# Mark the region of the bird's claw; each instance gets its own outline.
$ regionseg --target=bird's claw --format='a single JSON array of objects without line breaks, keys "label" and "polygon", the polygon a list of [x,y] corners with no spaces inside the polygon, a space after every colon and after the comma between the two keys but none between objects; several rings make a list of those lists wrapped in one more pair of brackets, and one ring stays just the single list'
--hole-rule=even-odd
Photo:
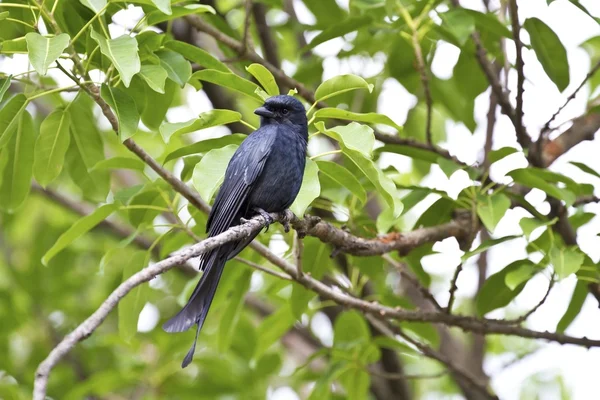
[{"label": "bird's claw", "polygon": [[269,228],[269,227],[274,221],[270,214],[264,210],[260,208],[255,208],[254,210],[260,214],[265,220],[266,231],[264,232],[268,232]]},{"label": "bird's claw", "polygon": [[281,221],[281,225],[282,224],[284,228],[284,232],[287,233],[290,231],[290,223],[295,217],[295,215],[291,210],[287,209],[283,211],[283,217]]}]

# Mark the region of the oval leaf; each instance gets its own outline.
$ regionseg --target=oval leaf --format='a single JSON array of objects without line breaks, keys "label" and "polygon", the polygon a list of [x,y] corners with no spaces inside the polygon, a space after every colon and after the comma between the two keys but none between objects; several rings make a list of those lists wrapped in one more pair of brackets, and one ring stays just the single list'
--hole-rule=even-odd
[{"label": "oval leaf", "polygon": [[262,103],[263,99],[257,94],[257,90],[261,90],[258,86],[250,81],[243,78],[233,73],[222,72],[215,70],[201,70],[193,74],[190,79],[210,82],[233,90],[248,96]]},{"label": "oval leaf", "polygon": [[398,130],[398,132],[402,132],[403,128],[398,125],[385,115],[376,113],[356,113],[336,108],[324,108],[316,111],[314,117],[318,119],[323,118],[331,118],[376,124],[383,124],[394,128]]},{"label": "oval leaf", "polygon": [[239,146],[233,144],[221,148],[209,151],[195,167],[192,178],[194,187],[204,200],[210,202],[214,194],[223,181],[226,169],[229,161]]},{"label": "oval leaf", "polygon": [[246,66],[246,70],[252,74],[266,91],[269,96],[275,96],[280,94],[279,88],[271,72],[267,68],[260,64],[254,63],[247,67]]},{"label": "oval leaf", "polygon": [[33,169],[34,175],[39,184],[44,187],[55,179],[60,173],[63,167],[67,150],[69,146],[70,138],[69,130],[71,121],[69,113],[62,109],[58,109],[51,113],[42,123],[40,127],[40,134],[36,141],[34,150],[35,154]]},{"label": "oval leaf", "polygon": [[126,92],[119,88],[115,87],[110,87],[106,85],[102,85],[101,92],[102,97],[114,111],[119,123],[119,136],[122,142],[124,141],[132,136],[136,133],[139,123],[140,117],[135,102]]},{"label": "oval leaf", "polygon": [[173,135],[179,135],[196,131],[226,124],[240,121],[242,116],[239,112],[223,109],[214,109],[200,114],[198,118],[190,120],[186,122],[176,123],[163,123],[160,127],[160,132],[166,144],[168,143]]},{"label": "oval leaf", "polygon": [[247,136],[243,134],[233,134],[231,135],[227,135],[219,138],[204,140],[195,143],[178,149],[167,155],[164,162],[165,163],[174,159],[193,154],[205,153],[206,152],[216,148],[220,148],[231,144],[239,146]]},{"label": "oval leaf", "polygon": [[65,232],[61,235],[50,249],[46,252],[42,258],[42,263],[47,266],[49,261],[58,253],[84,234],[89,231],[105,219],[111,214],[119,208],[116,204],[107,204],[98,208],[90,214],[83,217],[77,221]]},{"label": "oval leaf", "polygon": [[20,116],[14,133],[8,145],[0,151],[0,170],[2,174],[0,178],[0,209],[12,213],[20,206],[27,196],[31,187],[32,169],[34,158],[35,127],[31,116],[26,110]]},{"label": "oval leaf", "polygon": [[529,34],[532,47],[545,72],[548,76],[556,85],[561,92],[564,91],[569,84],[570,79],[569,72],[569,64],[566,51],[562,43],[556,33],[540,19],[533,17],[526,20],[523,25]]},{"label": "oval leaf", "polygon": [[231,72],[229,68],[223,63],[206,51],[200,48],[181,41],[172,40],[165,43],[165,47],[178,53],[190,61],[208,69],[216,70],[227,73]]},{"label": "oval leaf", "polygon": [[319,168],[319,172],[327,176],[346,188],[354,195],[355,195],[363,205],[366,201],[366,191],[356,177],[344,167],[334,162],[326,161],[316,161]]},{"label": "oval leaf", "polygon": [[354,75],[346,74],[348,75],[340,75],[327,80],[318,87],[315,93],[315,98],[318,103],[336,95],[350,91],[360,89],[367,89],[370,93],[373,89],[373,85],[368,83],[361,77]]},{"label": "oval leaf", "polygon": [[132,77],[140,71],[141,67],[140,59],[138,53],[138,44],[136,40],[128,35],[123,35],[115,39],[107,39],[92,29],[91,36],[98,44],[102,53],[109,58],[119,73],[125,87],[129,87]]},{"label": "oval leaf", "polygon": [[310,159],[306,159],[306,164],[302,184],[299,192],[294,202],[290,207],[290,209],[296,216],[303,216],[308,207],[320,194],[321,189],[318,177],[318,167],[316,163]]}]

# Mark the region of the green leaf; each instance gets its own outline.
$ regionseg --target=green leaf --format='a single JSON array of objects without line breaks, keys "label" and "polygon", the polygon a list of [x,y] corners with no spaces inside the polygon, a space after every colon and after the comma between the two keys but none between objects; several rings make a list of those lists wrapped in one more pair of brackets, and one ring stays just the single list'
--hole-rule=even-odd
[{"label": "green leaf", "polygon": [[295,200],[289,209],[297,216],[303,216],[309,205],[320,195],[321,189],[318,177],[319,168],[315,162],[307,158],[301,188]]},{"label": "green leaf", "polygon": [[12,75],[10,75],[6,78],[0,79],[0,101],[1,103],[5,94],[9,88],[11,84]]},{"label": "green leaf", "polygon": [[441,26],[451,33],[461,47],[465,44],[475,29],[475,20],[471,14],[461,8],[454,8],[442,14],[439,14],[443,22]]},{"label": "green leaf", "polygon": [[346,75],[340,75],[327,80],[318,87],[315,93],[315,98],[317,102],[320,102],[337,95],[350,91],[360,89],[366,89],[370,92],[372,92],[374,86],[365,81],[362,77],[348,74]]},{"label": "green leaf", "polygon": [[536,266],[530,260],[524,259],[512,263],[500,271],[490,276],[484,283],[476,298],[476,306],[479,317],[489,312],[507,305],[523,290],[527,282],[521,284],[513,290],[508,287],[505,280],[508,274],[525,266]]},{"label": "green leaf", "polygon": [[594,176],[598,178],[600,178],[600,174],[590,167],[583,163],[571,161],[569,163],[580,169],[582,171],[589,174]]},{"label": "green leaf", "polygon": [[97,202],[105,201],[110,188],[110,177],[107,171],[90,171],[92,167],[105,158],[102,138],[96,126],[96,122],[92,110],[92,100],[81,92],[69,106],[71,141],[66,154],[67,170],[72,179],[81,190],[85,198]]},{"label": "green leaf", "polygon": [[158,65],[145,64],[142,65],[140,70],[139,75],[148,85],[150,88],[156,92],[163,94],[166,93],[164,89],[166,80],[168,75],[164,68]]},{"label": "green leaf", "polygon": [[537,273],[538,269],[536,266],[529,264],[521,264],[518,268],[507,273],[505,277],[505,284],[510,290],[514,290],[520,286],[521,284],[525,283]]},{"label": "green leaf", "polygon": [[329,400],[331,396],[331,385],[339,376],[352,367],[346,362],[341,361],[333,363],[329,369],[324,373],[320,375],[316,382],[308,399],[309,400]]},{"label": "green leaf", "polygon": [[356,196],[363,205],[366,201],[366,191],[356,177],[342,165],[328,161],[316,161],[320,173],[326,175],[349,190],[352,194]]},{"label": "green leaf", "polygon": [[154,5],[163,13],[169,15],[173,14],[172,13],[171,4],[170,0],[151,0]]},{"label": "green leaf", "polygon": [[[337,126],[323,133],[333,138],[344,145],[345,148],[357,151],[363,154],[365,157],[370,158],[375,141],[373,129],[365,125],[353,122],[345,126]],[[321,122],[321,126],[325,127]]]},{"label": "green leaf", "polygon": [[475,249],[465,253],[461,258],[463,262],[467,260],[471,257],[481,253],[487,250],[492,247],[505,242],[519,238],[521,236],[515,235],[511,236],[508,236],[496,239],[491,239],[487,240],[482,243]]},{"label": "green leaf", "polygon": [[0,49],[3,54],[27,54],[27,45],[25,37],[20,37],[15,39],[9,40],[5,40],[0,42]]},{"label": "green leaf", "polygon": [[214,109],[200,114],[198,118],[179,123],[163,123],[160,127],[160,132],[166,144],[170,141],[171,137],[179,135],[226,124],[240,121],[242,116],[239,112],[223,109]]},{"label": "green leaf", "polygon": [[231,144],[224,147],[207,152],[200,162],[195,166],[192,179],[194,187],[198,192],[202,198],[209,202],[223,181],[227,166],[231,158],[239,146]]},{"label": "green leaf", "polygon": [[135,39],[128,35],[123,35],[118,38],[106,40],[100,33],[98,33],[92,29],[90,35],[98,44],[102,53],[110,60],[117,70],[125,86],[129,87],[132,77],[140,71],[141,65],[138,53],[138,44]]},{"label": "green leaf", "polygon": [[559,333],[564,333],[580,312],[582,308],[586,298],[588,294],[588,282],[582,280],[578,280],[573,292],[569,305],[567,309],[560,320],[557,325],[556,331]]},{"label": "green leaf", "polygon": [[81,4],[82,4],[96,14],[97,14],[106,6],[107,2],[106,0],[80,0]]},{"label": "green leaf", "polygon": [[524,22],[523,26],[529,34],[532,47],[545,72],[556,85],[561,92],[564,91],[569,84],[570,79],[569,72],[569,64],[566,51],[561,41],[554,31],[538,18],[531,17]]},{"label": "green leaf", "polygon": [[187,146],[182,147],[168,154],[165,159],[164,163],[182,157],[194,154],[204,153],[213,149],[220,148],[229,145],[240,145],[247,136],[243,134],[234,134],[228,135],[219,138],[203,140]]},{"label": "green leaf", "polygon": [[190,79],[192,80],[207,81],[219,85],[246,95],[262,104],[264,100],[256,93],[260,88],[255,84],[233,73],[207,69],[195,72]]},{"label": "green leaf", "polygon": [[499,149],[490,152],[488,157],[490,164],[492,164],[508,156],[517,152],[519,151],[515,148],[511,147],[504,147]]},{"label": "green leaf", "polygon": [[501,193],[492,193],[494,194],[480,196],[477,205],[477,213],[488,231],[493,232],[496,226],[510,207],[511,203],[510,199],[505,195]]},{"label": "green leaf", "polygon": [[237,332],[236,329],[239,318],[244,306],[244,300],[246,293],[249,289],[252,273],[251,269],[245,268],[247,269],[242,270],[240,276],[235,282],[234,287],[227,299],[227,304],[219,325],[218,338],[218,348],[220,352],[225,352],[230,348],[233,337]]},{"label": "green leaf", "polygon": [[69,35],[63,33],[50,38],[44,37],[39,34],[34,32],[30,32],[25,36],[27,45],[30,62],[36,71],[41,75],[46,75],[48,68],[63,52],[69,44],[70,39]]},{"label": "green leaf", "polygon": [[102,85],[101,90],[101,96],[109,105],[113,110],[118,120],[119,126],[119,136],[122,142],[134,135],[138,128],[140,117],[134,100],[123,90],[117,87],[110,87],[106,85]]},{"label": "green leaf", "polygon": [[584,255],[576,248],[570,248],[553,246],[551,250],[549,256],[554,269],[558,276],[558,279],[561,280],[572,274],[578,272],[584,261]]},{"label": "green leaf", "polygon": [[[316,279],[321,279],[326,272],[333,269],[329,248],[322,242],[318,239],[306,236],[303,240],[304,245],[302,257],[303,269],[304,273],[309,273]],[[309,301],[317,295],[300,284],[292,283],[292,293],[289,303],[294,316],[299,320],[308,307]]]},{"label": "green leaf", "polygon": [[171,40],[166,42],[164,46],[168,49],[172,50],[180,54],[191,62],[198,64],[198,65],[207,69],[216,70],[221,72],[230,73],[231,71],[226,65],[206,51],[196,46],[184,42],[173,40]]},{"label": "green leaf", "polygon": [[291,311],[289,306],[280,306],[278,310],[264,319],[258,328],[257,336],[260,340],[255,350],[254,358],[257,359],[261,356],[291,328],[295,322],[295,318]]},{"label": "green leaf", "polygon": [[275,96],[280,94],[279,88],[271,72],[267,68],[260,64],[254,63],[247,67],[246,66],[246,70],[252,74],[266,91],[269,96]]},{"label": "green leaf", "polygon": [[27,97],[23,94],[17,94],[8,100],[0,109],[0,149],[8,143],[12,136],[18,123],[20,114],[24,111],[28,103]]},{"label": "green leaf", "polygon": [[324,108],[316,111],[314,115],[315,119],[330,118],[340,119],[375,124],[383,124],[394,128],[398,130],[398,132],[402,132],[403,128],[398,125],[385,115],[376,113],[357,113],[337,108]]},{"label": "green leaf", "polygon": [[[372,138],[367,137],[373,135],[372,129],[362,125],[354,123],[349,126],[338,126],[331,129],[327,130],[322,122],[314,124],[318,130],[326,135],[339,141],[344,154],[358,167],[377,189],[379,193],[394,210],[393,217],[397,217],[401,214],[403,206],[399,198],[396,187],[392,180],[381,171],[374,163],[367,154],[370,153],[371,148],[369,144],[372,142]],[[347,141],[353,148],[345,146]],[[356,145],[360,149],[354,149]],[[362,147],[359,143],[363,143]]]},{"label": "green leaf", "polygon": [[159,57],[162,68],[166,70],[169,78],[183,88],[190,78],[192,71],[190,63],[181,55],[176,52],[168,50],[162,50],[154,53]]},{"label": "green leaf", "polygon": [[342,36],[355,31],[365,26],[369,25],[372,21],[372,17],[369,15],[361,15],[359,16],[351,17],[332,25],[328,26],[320,33],[315,37],[312,40],[308,45],[308,49],[311,49],[322,43],[326,42],[334,38]]},{"label": "green leaf", "polygon": [[106,204],[96,209],[92,213],[81,218],[77,221],[65,232],[59,237],[51,248],[46,252],[42,258],[42,263],[47,266],[49,261],[62,250],[68,246],[74,241],[103,221],[111,214],[119,208],[116,204]]},{"label": "green leaf", "polygon": [[531,235],[534,230],[540,227],[544,227],[554,225],[558,221],[558,217],[548,221],[544,221],[533,218],[529,218],[525,217],[520,220],[519,225],[527,239],[529,239]]},{"label": "green leaf", "polygon": [[[118,323],[120,336],[126,343],[130,343],[137,331],[139,315],[146,303],[148,296],[148,288],[147,284],[142,284],[131,290],[118,304]],[[128,257],[123,265],[123,276],[122,281],[124,281],[145,267],[148,258],[146,252],[142,251],[136,251]]]},{"label": "green leaf", "polygon": [[145,168],[145,163],[141,160],[137,158],[125,157],[111,157],[113,158],[104,159],[99,161],[88,170],[91,171],[106,170],[115,169],[128,169],[143,172]]},{"label": "green leaf", "polygon": [[371,337],[368,325],[363,316],[355,310],[342,312],[336,319],[334,326],[334,346],[339,347],[352,346],[361,343],[365,343],[369,341]]},{"label": "green leaf", "polygon": [[566,189],[558,187],[549,183],[545,178],[540,176],[539,171],[531,168],[524,168],[511,171],[506,175],[511,176],[515,181],[529,187],[539,189],[543,191],[548,195],[564,201],[568,207],[573,204],[576,199],[576,197],[574,193]]},{"label": "green leaf", "polygon": [[34,145],[36,133],[32,117],[26,110],[19,116],[17,125],[10,141],[7,146],[0,150],[0,171],[2,171],[0,177],[0,209],[10,213],[14,212],[23,202],[29,193],[31,185],[33,160],[34,160]]},{"label": "green leaf", "polygon": [[464,9],[467,13],[471,15],[474,19],[478,30],[495,35],[499,38],[503,37],[508,38],[512,38],[512,34],[510,30],[501,22],[499,20],[498,16],[494,13],[482,13],[478,11],[469,9]]},{"label": "green leaf", "polygon": [[35,157],[33,167],[33,171],[35,178],[40,185],[45,187],[59,175],[63,167],[67,150],[69,146],[70,138],[69,132],[71,121],[70,114],[63,109],[57,109],[50,114],[42,123],[40,127],[40,134],[37,139],[35,145]]},{"label": "green leaf", "polygon": [[216,12],[212,6],[201,4],[192,4],[184,6],[173,6],[170,13],[166,13],[162,10],[157,10],[150,12],[147,16],[147,24],[150,26],[163,22],[179,18],[188,15],[204,13],[208,13],[215,14]]}]

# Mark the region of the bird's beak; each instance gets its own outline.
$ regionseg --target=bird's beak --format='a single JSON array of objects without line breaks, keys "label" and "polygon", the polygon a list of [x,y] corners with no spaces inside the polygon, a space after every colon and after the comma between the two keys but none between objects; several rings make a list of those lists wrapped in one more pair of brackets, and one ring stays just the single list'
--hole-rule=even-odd
[{"label": "bird's beak", "polygon": [[253,112],[257,115],[267,118],[273,118],[275,117],[275,113],[269,110],[265,107],[259,107]]}]

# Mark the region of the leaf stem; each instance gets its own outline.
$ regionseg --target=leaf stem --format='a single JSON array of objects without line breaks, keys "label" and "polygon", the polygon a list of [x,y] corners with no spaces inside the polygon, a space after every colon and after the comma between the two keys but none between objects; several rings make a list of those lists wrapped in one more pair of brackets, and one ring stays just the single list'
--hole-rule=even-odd
[{"label": "leaf stem", "polygon": [[333,154],[337,154],[342,152],[341,148],[336,150],[329,151],[310,157],[311,161],[312,160],[316,158]]},{"label": "leaf stem", "polygon": [[[110,3],[108,1],[105,6],[96,13],[80,30],[72,39],[70,43],[71,46],[73,46],[75,42],[89,27],[108,7]],[[56,3],[58,3],[58,0],[56,0]]]},{"label": "leaf stem", "polygon": [[240,124],[241,123],[246,126],[252,129],[253,130],[254,130],[258,129],[249,123],[243,120],[240,120]]}]

